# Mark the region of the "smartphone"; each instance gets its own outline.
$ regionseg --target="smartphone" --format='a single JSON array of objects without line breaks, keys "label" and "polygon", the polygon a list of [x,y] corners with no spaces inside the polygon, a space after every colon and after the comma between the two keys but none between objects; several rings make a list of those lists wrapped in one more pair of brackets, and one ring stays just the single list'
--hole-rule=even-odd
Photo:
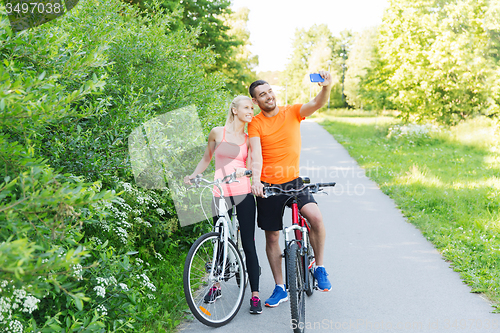
[{"label": "smartphone", "polygon": [[310,81],[313,82],[324,82],[324,80],[319,73],[312,73],[314,74],[310,74]]}]

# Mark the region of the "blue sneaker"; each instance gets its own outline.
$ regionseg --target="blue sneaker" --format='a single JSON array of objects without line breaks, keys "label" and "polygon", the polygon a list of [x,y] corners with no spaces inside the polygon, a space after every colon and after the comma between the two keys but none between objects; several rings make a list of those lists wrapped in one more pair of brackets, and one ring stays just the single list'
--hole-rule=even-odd
[{"label": "blue sneaker", "polygon": [[288,301],[288,296],[286,291],[281,288],[281,287],[276,285],[274,290],[270,298],[268,298],[265,302],[265,306],[270,307],[276,307],[282,302]]},{"label": "blue sneaker", "polygon": [[331,284],[328,278],[327,279],[328,274],[325,269],[324,267],[317,267],[314,271],[314,276],[317,281],[317,285],[319,290],[321,291],[325,291],[326,292],[331,290]]}]

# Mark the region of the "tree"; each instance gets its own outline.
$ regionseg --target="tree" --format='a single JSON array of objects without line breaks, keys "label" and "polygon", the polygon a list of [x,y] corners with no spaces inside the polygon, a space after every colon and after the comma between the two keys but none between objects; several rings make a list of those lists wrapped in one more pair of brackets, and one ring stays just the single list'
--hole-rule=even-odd
[{"label": "tree", "polygon": [[[176,13],[178,19],[171,21],[171,29],[174,31],[185,28],[193,30],[198,30],[199,34],[198,38],[197,47],[201,49],[209,48],[218,56],[214,65],[209,67],[209,71],[215,71],[222,68],[229,58],[227,54],[228,49],[235,47],[242,43],[229,36],[228,32],[230,28],[224,21],[224,16],[232,13],[230,6],[231,4],[229,0],[199,0],[195,1],[181,0],[162,0],[161,5],[172,13]],[[152,2],[152,0],[143,0],[143,2]]]},{"label": "tree", "polygon": [[[287,85],[287,90],[288,100],[294,103],[304,103],[310,100],[311,85],[308,74],[324,69],[328,66],[328,61],[333,59],[335,51],[338,50],[338,38],[333,37],[329,29],[324,23],[320,25],[314,25],[309,29],[297,29],[295,35],[293,46],[292,56],[284,71],[281,86]],[[335,80],[339,83],[340,79],[336,71],[332,71]]]},{"label": "tree", "polygon": [[367,70],[372,64],[374,60],[375,46],[376,28],[374,27],[355,34],[352,48],[350,51],[349,56],[346,62],[347,70],[345,77],[345,93],[348,104],[354,107],[359,108],[363,106],[362,98],[360,94],[360,83],[362,79],[366,77]]},{"label": "tree", "polygon": [[377,46],[373,50],[373,57],[368,68],[366,68],[366,74],[360,78],[359,87],[359,101],[362,107],[370,110],[395,109],[394,103],[392,103],[392,99],[396,92],[389,84],[389,80],[392,74],[388,69],[387,63],[381,59]]},{"label": "tree", "polygon": [[258,63],[258,56],[252,55],[248,47],[250,44],[249,40],[250,34],[247,28],[248,17],[250,10],[244,7],[235,12],[230,14],[226,14],[225,20],[225,24],[230,27],[227,35],[241,44],[233,47],[226,51],[228,57],[227,62],[223,64],[221,69],[223,74],[227,77],[226,87],[235,94],[248,94],[247,88],[250,84],[257,79],[254,68]]},{"label": "tree", "polygon": [[[492,62],[491,52],[495,50],[484,23],[487,10],[495,3],[484,0],[456,0],[452,1],[438,0],[391,0],[389,9],[385,13],[378,37],[379,50],[385,73],[390,73],[387,82],[396,93],[390,98],[407,119],[411,116],[417,119],[437,119],[443,122],[455,122],[479,114],[488,114],[499,112],[490,88],[498,75]],[[492,29],[496,34],[498,30]]]},{"label": "tree", "polygon": [[[171,21],[169,27],[171,32],[180,31],[184,29],[196,32],[197,36],[196,48],[200,50],[209,49],[215,56],[215,62],[205,63],[205,70],[209,73],[222,72],[226,78],[226,88],[234,94],[244,93],[247,87],[255,78],[255,73],[253,69],[258,63],[258,56],[252,56],[248,49],[249,41],[249,33],[246,27],[249,10],[243,7],[236,14],[230,9],[231,2],[227,0],[199,0],[195,1],[179,0],[160,0],[161,6],[170,16]],[[154,10],[154,3],[158,0],[121,0],[134,4],[147,11]]]}]

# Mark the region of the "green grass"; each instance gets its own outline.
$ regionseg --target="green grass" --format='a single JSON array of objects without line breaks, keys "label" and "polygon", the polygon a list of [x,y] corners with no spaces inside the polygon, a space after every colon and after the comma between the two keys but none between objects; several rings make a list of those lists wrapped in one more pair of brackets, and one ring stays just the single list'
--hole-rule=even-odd
[{"label": "green grass", "polygon": [[399,121],[389,116],[375,117],[366,116],[357,118],[341,116],[326,112],[322,117],[315,119],[340,142],[367,172],[374,181],[378,183],[383,192],[390,196],[410,222],[417,226],[451,264],[455,271],[460,272],[462,279],[472,287],[472,292],[482,293],[490,299],[496,312],[500,312],[500,154],[498,147],[498,124],[485,120],[472,121],[453,128],[442,128],[440,132],[429,136],[419,137],[387,138],[389,128]]}]

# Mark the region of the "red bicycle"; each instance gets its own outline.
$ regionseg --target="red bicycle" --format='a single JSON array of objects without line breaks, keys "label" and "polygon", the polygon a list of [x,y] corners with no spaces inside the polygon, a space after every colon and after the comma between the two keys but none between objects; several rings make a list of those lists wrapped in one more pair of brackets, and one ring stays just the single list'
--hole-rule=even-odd
[{"label": "red bicycle", "polygon": [[[285,195],[289,196],[291,200],[292,218],[292,225],[283,229],[285,244],[284,251],[286,284],[290,298],[292,325],[295,333],[300,333],[304,332],[305,324],[305,301],[304,292],[307,296],[311,296],[315,288],[315,280],[313,272],[313,267],[315,262],[313,250],[309,240],[310,224],[300,213],[298,207],[298,195],[308,187],[310,193],[316,193],[322,191],[324,187],[331,187],[335,186],[336,182],[326,183],[318,183],[310,184],[310,179],[307,177],[301,177],[304,184],[300,189],[285,190],[279,187],[273,186],[268,186],[264,187],[264,193],[266,197],[274,195]],[[292,231],[295,236],[290,236]]]}]

